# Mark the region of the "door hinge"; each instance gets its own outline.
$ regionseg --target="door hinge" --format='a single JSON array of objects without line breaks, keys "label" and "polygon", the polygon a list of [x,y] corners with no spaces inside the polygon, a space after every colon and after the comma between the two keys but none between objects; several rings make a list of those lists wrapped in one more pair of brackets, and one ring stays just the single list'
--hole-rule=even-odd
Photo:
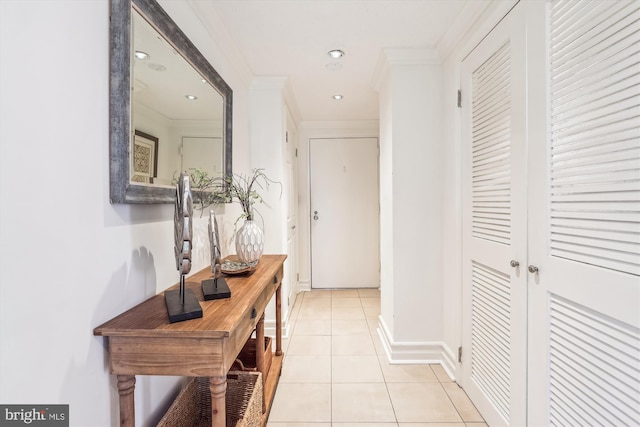
[{"label": "door hinge", "polygon": [[288,140],[288,131],[286,131],[285,136],[286,143],[290,142]]},{"label": "door hinge", "polygon": [[297,273],[296,276],[296,281],[300,282],[299,281],[300,279],[299,278],[299,273]]},{"label": "door hinge", "polygon": [[295,152],[295,156],[297,159],[298,155],[298,150],[296,147]]},{"label": "door hinge", "polygon": [[458,347],[458,362],[461,363],[462,363],[462,347]]},{"label": "door hinge", "polygon": [[461,90],[458,90],[457,93],[457,104],[458,108],[461,108],[462,106],[462,94]]}]

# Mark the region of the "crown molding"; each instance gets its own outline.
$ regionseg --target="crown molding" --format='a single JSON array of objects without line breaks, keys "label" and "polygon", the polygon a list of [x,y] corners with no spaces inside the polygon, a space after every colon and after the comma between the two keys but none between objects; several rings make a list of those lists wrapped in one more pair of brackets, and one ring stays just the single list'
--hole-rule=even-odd
[{"label": "crown molding", "polygon": [[465,56],[469,49],[466,45],[469,40],[475,40],[478,34],[481,38],[490,32],[493,27],[520,1],[518,0],[493,0],[491,1],[467,1],[464,5],[447,31],[438,42],[436,46],[440,58],[444,61],[453,53],[457,51],[464,51],[461,57]]},{"label": "crown molding", "polygon": [[378,129],[379,125],[379,120],[362,120],[360,121],[303,121],[299,123],[299,129],[319,129],[317,130],[328,129],[332,130],[339,129]]},{"label": "crown molding", "polygon": [[371,82],[372,87],[377,91],[379,91],[380,86],[387,76],[390,70],[393,66],[435,65],[441,64],[442,62],[437,50],[434,48],[385,48],[381,53],[375,67]]}]

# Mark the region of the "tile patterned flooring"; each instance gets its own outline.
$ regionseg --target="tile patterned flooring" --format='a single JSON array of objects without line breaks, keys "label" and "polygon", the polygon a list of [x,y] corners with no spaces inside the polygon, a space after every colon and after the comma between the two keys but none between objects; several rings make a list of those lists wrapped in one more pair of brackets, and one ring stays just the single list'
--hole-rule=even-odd
[{"label": "tile patterned flooring", "polygon": [[299,294],[290,317],[292,331],[288,339],[283,340],[285,358],[282,373],[268,421],[268,427],[487,427],[483,419],[463,390],[451,381],[439,365],[389,365],[376,330],[380,304],[379,290],[361,289],[357,290],[315,290]]}]

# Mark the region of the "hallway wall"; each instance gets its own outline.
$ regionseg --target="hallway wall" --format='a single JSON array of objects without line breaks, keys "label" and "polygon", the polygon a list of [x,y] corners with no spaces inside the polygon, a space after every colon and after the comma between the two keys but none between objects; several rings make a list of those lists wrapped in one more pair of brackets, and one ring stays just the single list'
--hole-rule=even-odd
[{"label": "hallway wall", "polygon": [[442,266],[440,249],[442,240],[440,196],[441,192],[442,136],[442,69],[434,49],[386,49],[381,56],[375,73],[374,86],[380,93],[381,153],[380,171],[381,187],[381,300],[380,331],[389,360],[395,363],[421,363],[438,362],[441,353],[442,309],[440,302],[442,291]]},{"label": "hallway wall", "polygon": [[[109,203],[109,1],[2,0],[0,6],[0,174],[0,403],[70,404],[71,425],[86,426],[118,425],[118,398],[114,377],[108,373],[105,339],[93,336],[93,328],[178,281],[173,254],[173,205],[113,205]],[[161,1],[163,5],[234,89],[234,171],[249,170],[248,88],[251,75],[228,47],[219,45],[209,29],[205,28],[187,2]],[[154,425],[177,390],[181,380],[171,377],[139,377],[136,387],[136,425]],[[208,265],[206,218],[195,215],[196,247],[193,272]],[[229,233],[238,212],[236,205],[220,207],[222,234]]]}]

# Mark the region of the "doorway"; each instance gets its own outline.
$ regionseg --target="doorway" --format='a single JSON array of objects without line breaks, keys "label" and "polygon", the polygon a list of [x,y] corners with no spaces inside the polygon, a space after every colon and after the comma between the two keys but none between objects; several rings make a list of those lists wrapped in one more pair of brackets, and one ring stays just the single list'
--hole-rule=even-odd
[{"label": "doorway", "polygon": [[311,287],[316,289],[351,288],[378,288],[380,283],[379,239],[379,221],[378,138],[334,138],[332,139],[310,139],[310,189],[311,211],[310,225],[311,235]]}]

